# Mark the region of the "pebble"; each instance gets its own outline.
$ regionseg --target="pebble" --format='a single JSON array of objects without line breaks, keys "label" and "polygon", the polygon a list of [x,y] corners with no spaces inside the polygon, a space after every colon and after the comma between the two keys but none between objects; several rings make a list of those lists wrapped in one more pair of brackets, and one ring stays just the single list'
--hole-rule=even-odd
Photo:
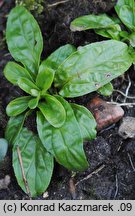
[{"label": "pebble", "polygon": [[6,178],[0,179],[0,190],[5,189],[7,189],[11,181],[10,177],[11,176],[7,175],[4,177]]},{"label": "pebble", "polygon": [[124,117],[122,122],[119,128],[118,132],[120,136],[124,139],[131,138],[135,138],[135,118],[133,117],[127,116],[125,117]]},{"label": "pebble", "polygon": [[99,131],[117,122],[122,118],[124,114],[124,110],[120,107],[116,105],[109,104],[105,101],[98,97],[97,97],[93,99],[87,104],[87,107],[93,114],[96,120],[97,124],[97,130]]}]

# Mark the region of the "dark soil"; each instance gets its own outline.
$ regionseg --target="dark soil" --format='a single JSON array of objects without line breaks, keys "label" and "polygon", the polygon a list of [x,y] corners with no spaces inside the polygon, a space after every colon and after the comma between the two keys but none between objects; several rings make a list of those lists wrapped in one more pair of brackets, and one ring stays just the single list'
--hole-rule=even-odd
[{"label": "dark soil", "polygon": [[[91,200],[96,199],[121,199],[126,200],[135,199],[135,169],[133,165],[135,166],[135,139],[130,139],[124,140],[117,134],[120,122],[107,129],[99,132],[97,138],[91,142],[85,142],[84,146],[87,157],[91,167],[86,171],[82,173],[77,173],[73,178],[73,174],[69,172],[57,164],[55,166],[54,174],[50,185],[48,189],[48,199],[87,199]],[[43,58],[44,58],[61,45],[68,43],[78,46],[97,41],[102,40],[102,38],[96,35],[93,31],[89,31],[78,33],[71,33],[69,26],[70,22],[76,17],[86,14],[93,13],[97,13],[95,14],[106,12],[112,15],[115,1],[105,0],[72,0],[66,3],[60,4],[57,6],[52,7],[48,6],[58,0],[45,0],[44,11],[41,15],[37,17],[43,33],[44,41],[44,47]],[[3,0],[3,3],[0,7],[0,137],[4,137],[4,130],[7,122],[7,118],[5,114],[5,107],[11,99],[23,94],[17,87],[13,87],[3,76],[3,69],[7,62],[12,59],[7,49],[4,38],[6,17],[11,9],[14,5],[14,0]],[[25,195],[19,187],[17,183],[13,172],[11,160],[11,152],[9,148],[8,156],[0,167],[0,179],[4,178],[8,174],[11,178],[11,183],[7,189],[0,190],[0,199],[28,199],[27,195]],[[120,78],[116,79],[113,83],[115,88],[125,92],[128,85],[127,75],[124,75],[126,79]],[[129,93],[131,95],[135,95],[135,77],[133,68],[131,68],[128,74],[130,76],[132,83]],[[86,106],[90,99],[95,96],[92,94],[77,98],[76,102]],[[135,117],[135,107],[124,107],[125,115],[131,116]],[[112,99],[119,102],[123,99],[118,93],[114,92]],[[44,199],[42,195],[36,199]],[[106,100],[110,100],[110,98],[105,98]],[[135,102],[133,100],[129,102]]]}]

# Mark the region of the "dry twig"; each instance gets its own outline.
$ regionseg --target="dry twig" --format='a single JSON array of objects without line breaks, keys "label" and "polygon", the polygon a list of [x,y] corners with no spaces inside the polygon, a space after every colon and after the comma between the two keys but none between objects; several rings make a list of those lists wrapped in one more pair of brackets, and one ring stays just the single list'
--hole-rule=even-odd
[{"label": "dry twig", "polygon": [[135,103],[122,103],[112,102],[108,102],[106,103],[111,104],[119,106],[127,106],[131,107],[135,106]]},{"label": "dry twig", "polygon": [[76,195],[76,187],[74,182],[74,178],[72,176],[69,181],[69,191],[73,199],[74,200],[75,200],[77,196]]},{"label": "dry twig", "polygon": [[98,173],[105,168],[105,165],[103,164],[91,173],[76,183],[75,186],[76,186],[82,182],[89,179],[90,178],[95,174],[99,174]]},{"label": "dry twig", "polygon": [[25,174],[24,170],[23,163],[20,150],[19,146],[17,146],[17,152],[20,164],[22,175],[22,176],[25,186],[27,193],[31,200],[31,195],[27,180]]},{"label": "dry twig", "polygon": [[115,200],[117,196],[119,188],[118,183],[118,177],[116,173],[116,189],[115,194],[113,199]]},{"label": "dry twig", "polygon": [[60,1],[52,4],[48,4],[47,7],[50,8],[55,7],[61,4],[63,4],[69,2],[71,0],[62,0],[64,1]]},{"label": "dry twig", "polygon": [[135,97],[131,96],[129,96],[125,94],[121,91],[119,90],[115,90],[114,88],[114,91],[119,93],[125,97],[126,98],[131,99],[135,99]]}]

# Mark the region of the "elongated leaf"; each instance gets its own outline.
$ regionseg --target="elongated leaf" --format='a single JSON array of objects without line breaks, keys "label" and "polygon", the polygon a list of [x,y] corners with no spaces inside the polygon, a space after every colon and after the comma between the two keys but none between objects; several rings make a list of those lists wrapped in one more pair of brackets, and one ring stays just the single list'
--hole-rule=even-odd
[{"label": "elongated leaf", "polygon": [[115,21],[105,14],[97,15],[93,15],[93,14],[91,15],[82,16],[78,18],[77,18],[71,22],[70,29],[73,31],[82,31],[90,29],[100,29],[111,28],[115,29],[116,28],[115,25],[116,24]]},{"label": "elongated leaf", "polygon": [[116,3],[115,9],[119,17],[124,24],[130,29],[134,31],[135,29],[135,14],[134,16],[135,10],[135,4],[134,0],[118,0],[117,5]]},{"label": "elongated leaf", "polygon": [[29,101],[33,98],[29,96],[23,96],[25,97],[20,97],[10,102],[7,107],[6,110],[7,115],[11,117],[12,116],[16,116],[20,114],[25,111],[28,107],[28,105]]},{"label": "elongated leaf", "polygon": [[21,62],[31,73],[35,78],[36,73],[37,74],[40,61],[40,57],[43,47],[43,41],[40,29],[36,21],[32,15],[22,6],[18,6],[11,10],[11,11],[8,17],[6,33],[6,37],[8,46],[8,48],[10,52],[16,61]]},{"label": "elongated leaf", "polygon": [[39,88],[45,92],[51,87],[54,77],[55,70],[54,72],[54,70],[50,68],[46,68],[46,65],[45,67],[43,63],[42,63],[39,68],[39,72],[36,79],[36,84]]},{"label": "elongated leaf", "polygon": [[6,155],[8,147],[8,143],[5,139],[1,138],[0,139],[0,162],[3,160]]},{"label": "elongated leaf", "polygon": [[130,29],[134,31],[135,31],[135,27],[134,16],[132,8],[131,8],[128,6],[124,5],[120,10],[119,15],[120,18],[123,23]]},{"label": "elongated leaf", "polygon": [[39,94],[40,89],[32,82],[26,78],[20,78],[18,81],[18,83],[19,87],[27,93],[33,96],[38,96]]},{"label": "elongated leaf", "polygon": [[72,31],[82,31],[90,29],[94,29],[96,33],[104,37],[111,38],[111,39],[120,40],[119,34],[121,30],[121,28],[119,24],[119,20],[115,18],[111,18],[107,15],[106,14],[96,15],[92,15],[94,14],[90,15],[82,16],[72,21],[70,27]]},{"label": "elongated leaf", "polygon": [[66,113],[64,108],[62,104],[54,97],[50,95],[45,94],[47,95],[43,96],[45,97],[45,102],[40,102],[38,106],[41,111],[42,112],[44,116],[50,124],[57,128],[59,128],[64,124],[66,117]]},{"label": "elongated leaf", "polygon": [[63,61],[76,51],[76,48],[73,46],[69,44],[62,46],[52,53],[47,59],[42,62],[43,66],[49,68],[53,68],[51,69],[57,70],[57,69]]},{"label": "elongated leaf", "polygon": [[17,149],[17,145],[19,148],[22,159],[23,167],[26,179],[27,179],[29,189],[32,196],[33,197],[40,195],[46,190],[50,182],[52,176],[53,168],[53,156],[45,150],[40,141],[39,138],[25,128],[23,128],[15,144],[14,143],[13,154],[13,164],[14,170],[18,183],[26,194],[26,190],[22,175],[20,163],[18,156]]},{"label": "elongated leaf", "polygon": [[20,115],[16,117],[11,117],[8,122],[5,133],[5,137],[7,141],[8,141],[10,145],[14,145],[13,144],[16,138],[20,132],[20,131],[22,128],[24,123],[25,117],[25,115]]},{"label": "elongated leaf", "polygon": [[7,63],[7,64],[4,70],[4,74],[7,80],[11,82],[11,83],[15,85],[19,84],[17,83],[20,78],[26,78],[32,81],[34,80],[32,78],[28,71],[24,68],[22,67],[18,64],[14,62],[11,62]]},{"label": "elongated leaf", "polygon": [[113,92],[113,85],[110,83],[107,84],[99,89],[98,88],[98,93],[99,93],[104,96],[110,96]]},{"label": "elongated leaf", "polygon": [[81,171],[85,170],[88,166],[88,164],[84,153],[83,146],[83,142],[81,132],[77,121],[75,117],[72,109],[69,103],[59,96],[55,97],[61,102],[64,107],[66,111],[66,120],[62,127],[57,129],[52,126],[48,123],[40,111],[37,114],[37,127],[39,136],[42,142],[46,149],[54,155],[56,159],[59,163],[67,168],[67,169],[77,171],[77,170]]},{"label": "elongated leaf", "polygon": [[71,106],[74,112],[74,114],[77,120],[80,127],[80,130],[82,134],[83,139],[86,140],[91,140],[96,138],[96,124],[97,126],[95,119],[90,111],[86,108],[82,106],[75,104],[72,103]]},{"label": "elongated leaf", "polygon": [[118,41],[112,40],[94,43],[89,45],[82,47],[75,53],[70,57],[60,66],[56,72],[55,77],[55,85],[61,89],[59,93],[61,95],[64,97],[75,97],[79,96],[95,91],[105,85],[112,80],[122,74],[130,67],[132,63],[132,59],[128,52],[128,46],[124,43]]}]

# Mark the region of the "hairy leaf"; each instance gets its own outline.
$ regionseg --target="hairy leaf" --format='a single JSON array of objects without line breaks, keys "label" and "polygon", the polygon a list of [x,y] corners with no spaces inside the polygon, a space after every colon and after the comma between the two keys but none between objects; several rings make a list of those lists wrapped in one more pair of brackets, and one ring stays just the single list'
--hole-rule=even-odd
[{"label": "hairy leaf", "polygon": [[83,141],[80,129],[77,121],[74,115],[74,113],[69,103],[59,96],[56,96],[57,100],[61,102],[64,107],[66,111],[66,120],[60,129],[55,128],[48,123],[40,111],[37,114],[37,127],[39,136],[43,144],[47,150],[53,154],[58,162],[65,167],[70,170],[78,171],[82,171],[86,169],[88,165],[84,152],[83,147]]},{"label": "hairy leaf", "polygon": [[7,140],[6,140],[2,138],[0,138],[0,162],[3,160],[6,155],[8,147],[8,143]]},{"label": "hairy leaf", "polygon": [[13,152],[13,164],[14,170],[18,183],[21,187],[25,193],[27,193],[23,179],[21,169],[20,162],[18,156],[17,148],[19,147],[20,152],[22,159],[23,167],[26,179],[27,179],[29,189],[32,197],[34,197],[43,193],[47,188],[50,182],[52,175],[54,165],[53,162],[53,156],[45,150],[40,141],[39,138],[25,128],[23,128],[21,132],[14,145]]},{"label": "hairy leaf", "polygon": [[42,63],[39,68],[39,72],[36,79],[36,84],[39,88],[45,92],[51,87],[54,77],[55,70],[54,72],[54,70],[50,68],[45,68],[47,67],[43,64],[45,63]]},{"label": "hairy leaf", "polygon": [[55,85],[62,90],[58,93],[64,97],[76,97],[95,91],[105,85],[112,80],[122,74],[130,67],[132,63],[132,59],[128,51],[128,47],[125,43],[113,40],[106,41],[94,43],[80,48],[79,47],[78,51],[71,56],[60,66],[56,72],[55,77]]},{"label": "hairy leaf", "polygon": [[43,67],[47,66],[45,67],[51,68],[55,70],[57,70],[57,69],[64,60],[66,59],[72,54],[76,51],[76,48],[73,46],[69,44],[62,46],[55,51],[45,60],[44,60],[42,64],[45,66]]},{"label": "hairy leaf", "polygon": [[113,92],[113,86],[110,82],[108,83],[104,86],[99,89],[98,88],[98,93],[104,96],[110,96]]},{"label": "hairy leaf", "polygon": [[4,69],[4,74],[7,80],[11,82],[12,84],[17,85],[18,85],[18,80],[21,78],[26,78],[32,81],[33,81],[33,78],[32,77],[26,69],[22,67],[18,64],[14,62],[8,62],[5,68]]},{"label": "hairy leaf", "polygon": [[40,29],[36,21],[32,15],[22,6],[18,6],[11,10],[11,11],[8,17],[6,33],[6,37],[8,46],[8,48],[10,52],[16,61],[21,62],[29,71],[34,78],[36,74],[37,74],[40,61],[40,57],[43,47],[43,41]]},{"label": "hairy leaf", "polygon": [[42,112],[44,116],[51,125],[57,128],[59,128],[64,124],[66,117],[66,115],[65,110],[63,106],[54,96],[48,95],[47,94],[43,97],[45,98],[45,102],[40,102],[38,106],[41,111]]},{"label": "hairy leaf", "polygon": [[29,96],[23,96],[25,97],[21,97],[17,98],[9,103],[6,109],[6,111],[7,115],[11,117],[12,116],[16,116],[20,114],[25,111],[28,107],[28,105],[29,101],[33,98]]},{"label": "hairy leaf", "polygon": [[86,108],[82,106],[75,104],[72,103],[70,104],[74,112],[74,114],[77,120],[80,127],[80,130],[82,134],[83,139],[86,140],[91,140],[96,138],[96,124],[97,126],[95,119],[90,111]]}]

